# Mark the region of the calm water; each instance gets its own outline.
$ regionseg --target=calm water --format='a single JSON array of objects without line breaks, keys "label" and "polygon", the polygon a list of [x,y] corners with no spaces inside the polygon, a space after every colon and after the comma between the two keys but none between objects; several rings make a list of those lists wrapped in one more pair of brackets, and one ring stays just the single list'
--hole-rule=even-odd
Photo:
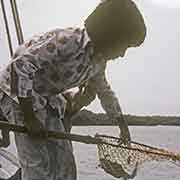
[{"label": "calm water", "polygon": [[[175,151],[180,152],[180,127],[162,127],[130,127],[133,141],[143,142],[154,146],[166,148]],[[107,174],[102,170],[98,166],[97,149],[95,145],[87,145],[78,143],[74,143],[74,150],[78,167],[78,180],[115,180],[115,178]],[[159,163],[154,162],[152,163],[148,163],[141,167],[135,179],[133,180],[180,180],[180,167],[176,167],[175,165],[168,163],[163,162]],[[108,134],[111,135],[118,136],[118,129],[114,127],[76,127],[72,129],[74,133],[86,134],[93,135],[97,132],[98,133]]]},{"label": "calm water", "polygon": [[[180,127],[159,126],[157,127],[130,127],[131,132],[133,141],[137,141],[159,147],[165,148],[173,151],[180,152]],[[98,167],[98,161],[97,150],[96,145],[89,145],[78,143],[74,143],[74,151],[76,159],[78,171],[78,180],[115,180],[117,179],[105,173],[102,169]],[[138,173],[134,180],[180,180],[180,167],[176,167],[175,165],[169,163],[163,162],[160,163],[154,162],[150,163],[147,163],[139,169]],[[115,127],[73,127],[73,133],[75,133],[94,136],[97,133],[106,134],[111,135],[118,136],[118,129]],[[3,165],[9,167],[9,171],[13,172],[14,167],[8,165],[10,164],[3,163]],[[13,150],[13,147],[10,148]]]}]

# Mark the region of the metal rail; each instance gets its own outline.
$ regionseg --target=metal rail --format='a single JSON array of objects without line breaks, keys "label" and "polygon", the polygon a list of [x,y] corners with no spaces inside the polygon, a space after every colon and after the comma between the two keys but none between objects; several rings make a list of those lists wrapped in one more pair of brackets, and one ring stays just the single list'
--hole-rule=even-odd
[{"label": "metal rail", "polygon": [[[23,33],[22,28],[20,21],[20,19],[17,6],[16,0],[10,0],[10,2],[13,18],[16,31],[17,38],[18,42],[18,45],[21,45],[24,41]],[[10,30],[7,17],[5,5],[4,0],[1,0],[1,5],[3,17],[5,25],[5,28],[7,36],[8,43],[10,55],[12,57],[14,52],[13,51],[12,40],[10,32]]]},{"label": "metal rail", "polygon": [[10,0],[11,8],[13,16],[15,26],[16,30],[16,32],[18,43],[20,46],[24,41],[23,34],[21,25],[18,11],[16,0]]},{"label": "metal rail", "polygon": [[6,32],[7,34],[8,43],[10,54],[11,57],[13,54],[13,50],[11,38],[9,27],[8,23],[7,16],[4,3],[4,0],[1,0],[1,6],[4,20]]}]

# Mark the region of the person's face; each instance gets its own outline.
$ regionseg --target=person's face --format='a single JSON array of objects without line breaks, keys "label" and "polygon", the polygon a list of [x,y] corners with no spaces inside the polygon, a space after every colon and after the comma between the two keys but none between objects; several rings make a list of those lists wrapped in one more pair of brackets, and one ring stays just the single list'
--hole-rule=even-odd
[{"label": "person's face", "polygon": [[104,58],[105,59],[108,61],[109,60],[113,60],[118,58],[119,57],[124,57],[126,52],[129,47],[130,46],[126,44],[122,44],[119,46],[118,44],[118,47],[113,47],[113,48],[103,52],[102,55]]},{"label": "person's face", "polygon": [[118,51],[119,56],[115,54],[115,56],[111,58],[114,59],[118,57],[124,57],[126,52],[128,48],[128,46],[122,46]]},{"label": "person's face", "polygon": [[102,54],[107,61],[109,60],[113,60],[118,58],[121,57],[123,58],[125,56],[126,52],[128,49],[129,48],[135,47],[139,46],[138,40],[134,40],[130,41],[129,39],[127,40],[125,40],[120,43],[116,45],[113,45],[113,47],[108,49],[109,50],[104,51]]},{"label": "person's face", "polygon": [[104,48],[101,52],[99,51],[100,52],[97,51],[98,54],[101,54],[101,57],[107,61],[116,59],[120,57],[124,58],[123,57],[125,56],[127,49],[132,47],[136,47],[140,45],[140,42],[138,36],[137,37],[133,37],[129,38],[131,37],[126,38],[124,37],[116,43],[114,42],[112,42],[107,48],[105,45],[105,50]]}]

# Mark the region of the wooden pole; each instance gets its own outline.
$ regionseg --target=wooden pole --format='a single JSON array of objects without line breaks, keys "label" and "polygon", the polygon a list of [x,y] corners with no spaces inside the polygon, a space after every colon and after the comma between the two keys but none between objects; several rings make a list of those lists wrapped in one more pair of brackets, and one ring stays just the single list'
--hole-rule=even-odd
[{"label": "wooden pole", "polygon": [[[47,135],[45,137],[49,138],[58,139],[65,139],[88,144],[98,144],[99,142],[99,140],[95,138],[90,136],[86,136],[74,134],[71,134],[63,132],[47,131]],[[5,122],[0,121],[0,129],[8,131],[12,131],[20,133],[30,134],[27,129],[26,127],[22,126],[20,126],[12,124]],[[43,139],[43,134],[42,137]],[[41,134],[40,132],[39,134]]]},{"label": "wooden pole", "polygon": [[[171,158],[172,160],[176,160],[180,161],[180,156],[179,154],[175,154],[162,149],[156,148],[142,144],[131,141],[131,143],[140,145],[145,147],[149,147],[150,149],[148,150],[139,148],[135,148],[127,145],[127,146],[122,145],[121,143],[119,144],[108,142],[102,140],[97,138],[98,136],[96,137],[87,136],[83,135],[72,134],[63,132],[47,131],[47,135],[43,137],[44,136],[37,136],[40,138],[47,138],[60,139],[64,139],[79,142],[89,144],[105,144],[114,147],[131,150],[136,151],[143,153],[152,154],[167,157]],[[4,130],[17,132],[19,133],[32,134],[30,133],[29,133],[26,127],[12,124],[5,122],[0,121],[0,129]],[[98,135],[100,136],[109,137],[111,137],[112,136]],[[113,137],[113,138],[118,139],[120,138],[117,138]],[[158,151],[155,151],[156,150]]]}]

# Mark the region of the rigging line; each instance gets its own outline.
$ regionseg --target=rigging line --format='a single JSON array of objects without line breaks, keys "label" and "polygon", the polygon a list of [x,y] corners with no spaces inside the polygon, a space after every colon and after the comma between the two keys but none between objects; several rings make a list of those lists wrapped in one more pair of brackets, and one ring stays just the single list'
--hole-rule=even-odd
[{"label": "rigging line", "polygon": [[7,35],[8,43],[10,54],[11,58],[13,54],[13,49],[12,44],[10,32],[9,28],[8,23],[6,12],[4,2],[4,0],[1,0],[1,6],[3,14],[5,26],[6,31]]},{"label": "rigging line", "polygon": [[11,7],[14,21],[15,26],[16,30],[17,37],[18,41],[18,44],[21,45],[24,41],[23,34],[20,21],[19,14],[18,12],[16,0],[10,0]]}]

